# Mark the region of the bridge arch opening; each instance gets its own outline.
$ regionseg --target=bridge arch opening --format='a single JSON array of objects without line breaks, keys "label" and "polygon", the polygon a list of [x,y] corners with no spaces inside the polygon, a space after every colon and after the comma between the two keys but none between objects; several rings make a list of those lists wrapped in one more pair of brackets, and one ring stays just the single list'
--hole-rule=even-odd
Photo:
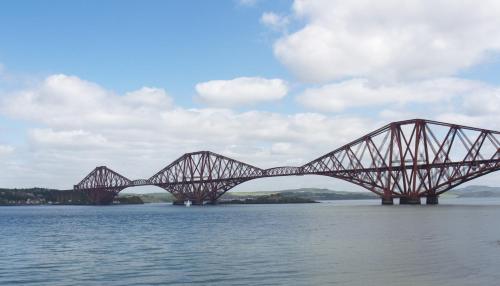
[{"label": "bridge arch opening", "polygon": [[[249,180],[242,182],[227,190],[221,197],[225,194],[244,192],[273,192],[296,189],[308,189],[312,188],[339,191],[366,193],[371,191],[363,187],[336,177],[312,174],[307,175],[293,176],[265,177]],[[169,193],[175,201],[175,196],[167,189],[154,185],[143,185],[141,186],[132,186],[125,188],[118,193],[122,195],[147,194]],[[476,178],[478,180],[471,183],[472,179],[458,183],[451,188],[445,190],[439,194],[464,186],[479,185],[492,185],[488,183],[493,181],[494,174],[492,172]],[[379,192],[370,192],[379,196],[383,195]],[[177,204],[183,204],[184,200],[178,200]],[[424,194],[420,198],[426,197]],[[202,203],[210,202],[207,200]]]},{"label": "bridge arch opening", "polygon": [[160,193],[165,191],[164,189],[158,186],[154,185],[143,185],[141,186],[132,186],[125,188],[121,191],[120,190],[119,194],[126,195],[143,194]]},{"label": "bridge arch opening", "polygon": [[[174,199],[171,193],[160,187],[155,185],[142,185],[140,186],[131,186],[124,189],[117,194],[118,197],[136,196],[140,196],[145,202],[166,202]],[[146,198],[143,196],[148,196]]]},{"label": "bridge arch opening", "polygon": [[324,189],[339,191],[367,192],[368,190],[349,182],[327,176],[311,174],[306,174],[308,175],[293,176],[267,177],[250,180],[242,183],[229,190],[229,192],[256,192],[260,191],[267,192],[274,192],[276,191],[307,188]]}]

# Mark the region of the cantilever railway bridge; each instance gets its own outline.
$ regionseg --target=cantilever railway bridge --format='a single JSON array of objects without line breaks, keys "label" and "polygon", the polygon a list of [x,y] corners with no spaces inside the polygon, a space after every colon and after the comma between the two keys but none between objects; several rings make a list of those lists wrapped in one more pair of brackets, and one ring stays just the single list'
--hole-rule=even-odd
[{"label": "cantilever railway bridge", "polygon": [[420,204],[421,198],[426,197],[426,204],[437,204],[439,195],[465,182],[500,169],[500,132],[496,131],[420,119],[413,119],[391,123],[308,163],[298,167],[287,166],[263,169],[208,151],[202,151],[185,154],[148,179],[131,180],[104,166],[97,167],[80,182],[74,186],[74,190],[85,192],[95,204],[109,204],[118,193],[128,187],[137,186],[154,185],[162,188],[171,193],[179,204],[190,199],[194,204],[215,203],[226,192],[237,185],[250,180],[267,177],[313,175],[321,175],[341,179],[363,187],[379,196],[384,204],[393,204],[394,198],[400,198],[400,204]]}]

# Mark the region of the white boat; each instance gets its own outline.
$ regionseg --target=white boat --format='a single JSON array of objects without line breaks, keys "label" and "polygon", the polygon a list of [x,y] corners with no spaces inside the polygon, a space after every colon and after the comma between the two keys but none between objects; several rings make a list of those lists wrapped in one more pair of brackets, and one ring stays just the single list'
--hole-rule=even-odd
[{"label": "white boat", "polygon": [[192,204],[193,203],[189,200],[185,201],[184,200],[184,204],[186,207],[190,207]]}]

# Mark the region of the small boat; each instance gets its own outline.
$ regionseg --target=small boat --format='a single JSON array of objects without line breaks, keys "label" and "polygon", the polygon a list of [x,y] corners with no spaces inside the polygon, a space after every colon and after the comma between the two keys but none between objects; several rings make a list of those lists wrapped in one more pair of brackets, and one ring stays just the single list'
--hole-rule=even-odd
[{"label": "small boat", "polygon": [[185,201],[184,200],[184,204],[186,207],[190,207],[192,204],[193,203],[189,200]]}]

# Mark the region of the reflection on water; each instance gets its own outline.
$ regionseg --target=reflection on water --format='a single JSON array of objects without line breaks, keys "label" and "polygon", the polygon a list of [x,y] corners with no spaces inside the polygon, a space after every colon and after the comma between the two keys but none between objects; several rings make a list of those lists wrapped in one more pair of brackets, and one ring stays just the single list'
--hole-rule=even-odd
[{"label": "reflection on water", "polygon": [[330,284],[349,285],[497,285],[500,280],[500,199],[441,199],[439,206],[379,206],[379,201],[343,201],[298,205],[234,205],[184,208],[161,204],[134,206],[110,206],[106,207],[68,206],[0,207],[0,285],[18,284],[25,285],[139,285],[196,283],[203,285],[322,285]]}]

